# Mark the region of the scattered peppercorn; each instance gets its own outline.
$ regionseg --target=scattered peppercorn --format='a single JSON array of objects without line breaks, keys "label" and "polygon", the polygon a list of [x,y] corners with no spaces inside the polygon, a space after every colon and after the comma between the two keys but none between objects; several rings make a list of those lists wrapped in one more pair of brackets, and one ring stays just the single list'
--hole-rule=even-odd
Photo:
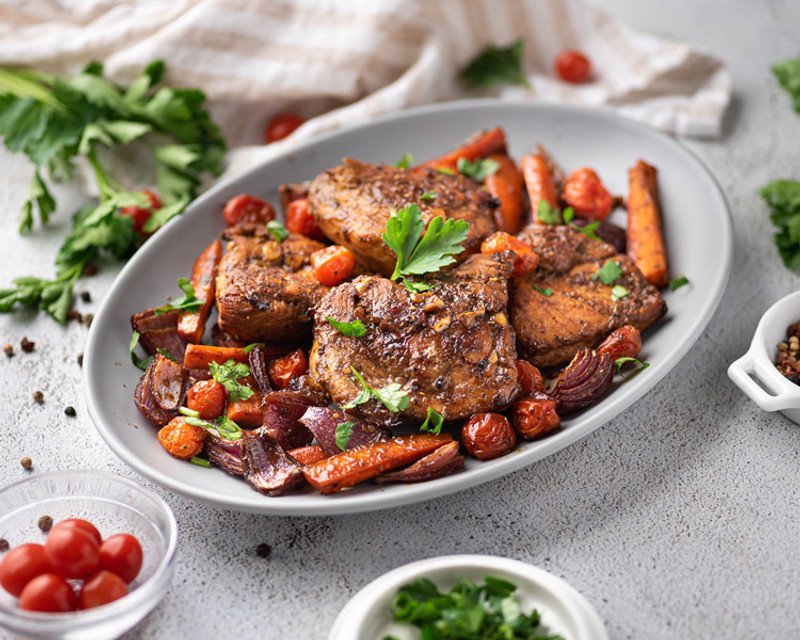
[{"label": "scattered peppercorn", "polygon": [[53,519],[50,515],[45,515],[40,517],[37,524],[40,529],[44,532],[48,532],[52,528],[53,524]]},{"label": "scattered peppercorn", "polygon": [[83,275],[86,276],[92,276],[96,274],[98,270],[98,269],[95,265],[91,264],[87,264],[84,268]]},{"label": "scattered peppercorn", "polygon": [[7,357],[11,357],[15,355],[15,353],[13,345],[9,344],[5,344],[3,347],[3,351]]},{"label": "scattered peppercorn", "polygon": [[94,316],[94,315],[90,313],[88,314],[84,314],[82,320],[82,322],[87,328],[91,326]]},{"label": "scattered peppercorn", "polygon": [[32,460],[31,458],[26,456],[21,459],[20,463],[22,467],[26,470],[31,470],[33,465]]},{"label": "scattered peppercorn", "polygon": [[83,322],[83,317],[81,313],[74,309],[70,309],[66,315],[66,320],[75,320],[79,322]]},{"label": "scattered peppercorn", "polygon": [[33,399],[36,403],[41,404],[44,402],[44,395],[42,391],[38,390],[37,390],[33,392]]},{"label": "scattered peppercorn", "polygon": [[4,538],[0,538],[0,552],[4,552],[9,550],[10,546],[10,543]]},{"label": "scattered peppercorn", "polygon": [[76,412],[75,408],[71,406],[67,406],[64,410],[64,412],[67,416],[71,417],[75,417],[76,416]]},{"label": "scattered peppercorn", "polygon": [[266,543],[262,543],[257,546],[256,551],[257,555],[262,558],[266,558],[270,555],[272,550],[270,545]]},{"label": "scattered peppercorn", "polygon": [[27,337],[23,337],[20,343],[21,348],[23,352],[29,353],[33,351],[35,347],[35,342],[27,340]]},{"label": "scattered peppercorn", "polygon": [[80,295],[82,301],[86,303],[90,303],[92,300],[91,295],[89,291],[83,291]]},{"label": "scattered peppercorn", "polygon": [[84,357],[83,353],[77,355],[77,362],[82,368],[83,364],[83,357]]},{"label": "scattered peppercorn", "polygon": [[777,346],[778,353],[775,359],[775,365],[779,372],[790,381],[796,384],[800,384],[800,323],[793,323],[787,329],[787,333],[786,340],[780,342]]}]

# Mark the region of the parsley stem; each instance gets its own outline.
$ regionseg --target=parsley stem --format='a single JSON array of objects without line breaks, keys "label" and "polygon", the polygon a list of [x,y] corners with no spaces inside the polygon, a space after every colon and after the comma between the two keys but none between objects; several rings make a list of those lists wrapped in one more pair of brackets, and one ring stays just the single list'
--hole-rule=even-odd
[{"label": "parsley stem", "polygon": [[42,84],[52,84],[52,76],[45,74],[28,70],[0,68],[0,94],[12,94],[37,100],[63,112],[68,111],[64,104],[53,96],[49,89]]}]

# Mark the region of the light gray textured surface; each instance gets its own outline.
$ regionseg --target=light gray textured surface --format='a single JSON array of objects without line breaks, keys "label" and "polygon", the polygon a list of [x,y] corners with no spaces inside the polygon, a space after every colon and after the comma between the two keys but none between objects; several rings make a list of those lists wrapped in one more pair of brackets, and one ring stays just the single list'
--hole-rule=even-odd
[{"label": "light gray textured surface", "polygon": [[[671,3],[604,0],[597,3],[637,27],[700,46],[723,58],[732,70],[736,95],[725,139],[688,143],[716,173],[729,198],[734,217],[735,261],[730,283],[716,316],[689,355],[640,402],[582,441],[537,464],[487,485],[410,507],[360,515],[322,518],[280,518],[230,512],[191,502],[154,488],[173,506],[181,529],[179,563],[172,589],[162,604],[125,639],[211,637],[324,639],[339,609],[360,587],[387,570],[413,560],[446,553],[491,553],[528,561],[565,578],[594,604],[613,638],[800,637],[800,553],[797,546],[799,428],[781,415],[763,413],[727,380],[726,365],[744,352],[760,315],[770,303],[798,287],[798,276],[784,269],[775,251],[765,209],[754,191],[772,177],[800,177],[796,159],[800,120],[768,72],[770,63],[799,53],[800,4],[791,0],[765,3],[676,0]],[[18,346],[14,359],[0,355],[0,481],[3,485],[26,477],[18,459],[31,455],[35,473],[64,468],[94,468],[114,471],[153,486],[121,464],[102,441],[86,415],[76,357],[83,348],[87,329],[73,323],[62,329],[45,317],[22,314],[0,317],[0,342]],[[0,225],[5,241],[0,266],[0,287],[15,275],[47,274],[70,208],[67,196],[51,230],[25,238],[16,236],[16,213],[30,174],[26,162],[3,151],[0,156],[4,187],[0,192]],[[78,286],[91,292],[96,302],[78,304],[78,310],[92,312],[113,278],[108,271]],[[37,342],[33,354],[19,353],[22,335]],[[255,547],[265,541],[273,547],[269,559],[256,557]],[[35,389],[44,391],[45,403],[37,406],[30,397]],[[78,409],[75,419],[63,415],[67,404]]]}]

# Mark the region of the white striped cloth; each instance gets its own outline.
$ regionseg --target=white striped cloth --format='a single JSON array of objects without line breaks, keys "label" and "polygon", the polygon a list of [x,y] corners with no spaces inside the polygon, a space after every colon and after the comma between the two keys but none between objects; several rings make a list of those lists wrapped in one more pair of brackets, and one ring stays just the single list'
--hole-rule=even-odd
[{"label": "white striped cloth", "polygon": [[[260,144],[265,123],[276,113],[291,111],[309,119],[291,138],[267,151],[270,155],[310,135],[418,104],[479,95],[464,88],[457,80],[458,70],[487,45],[507,46],[519,37],[524,39],[524,65],[531,87],[506,86],[489,91],[489,95],[527,97],[535,101],[603,106],[668,132],[686,136],[718,137],[731,92],[731,76],[720,60],[682,44],[640,33],[579,0],[136,0],[6,0],[0,7],[0,65],[25,65],[56,73],[73,73],[90,60],[104,61],[109,76],[127,85],[150,60],[164,59],[168,66],[167,80],[171,85],[202,88],[211,101],[213,114],[231,147]],[[558,80],[552,72],[554,57],[568,47],[584,51],[594,64],[591,82],[572,86]],[[259,154],[239,154],[237,169],[255,160]]]}]

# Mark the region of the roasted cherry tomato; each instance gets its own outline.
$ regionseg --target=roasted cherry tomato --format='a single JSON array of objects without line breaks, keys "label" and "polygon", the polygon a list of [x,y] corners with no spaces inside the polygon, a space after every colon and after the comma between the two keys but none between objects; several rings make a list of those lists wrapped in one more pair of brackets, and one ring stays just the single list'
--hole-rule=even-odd
[{"label": "roasted cherry tomato", "polygon": [[249,223],[266,224],[275,219],[275,212],[273,207],[269,203],[254,196],[246,194],[241,194],[231,199],[226,203],[223,214],[224,220],[227,227],[231,227],[241,223]]},{"label": "roasted cherry tomato", "polygon": [[22,591],[19,602],[20,609],[31,611],[59,613],[77,610],[78,600],[71,585],[61,576],[51,573],[45,573],[31,580]]},{"label": "roasted cherry tomato", "polygon": [[99,546],[92,534],[78,527],[55,527],[49,532],[45,545],[46,556],[52,567],[54,573],[69,579],[83,579],[96,570],[99,564],[100,557]]},{"label": "roasted cherry tomato", "polygon": [[157,438],[164,448],[173,456],[180,459],[188,459],[199,454],[202,450],[206,435],[206,431],[202,427],[187,424],[182,416],[174,418],[158,432]]},{"label": "roasted cherry tomato", "polygon": [[565,50],[559,54],[555,60],[554,67],[556,74],[563,80],[570,83],[580,84],[584,82],[588,79],[591,72],[591,64],[587,56],[581,52],[576,50]]},{"label": "roasted cherry tomato", "polygon": [[130,534],[121,533],[111,536],[100,545],[100,569],[112,572],[120,577],[126,583],[132,582],[136,577],[141,569],[143,561],[143,550],[137,538]]},{"label": "roasted cherry tomato", "polygon": [[625,325],[615,330],[596,348],[597,354],[608,353],[615,362],[619,358],[626,357],[635,358],[638,354],[642,347],[640,332],[636,328],[631,325]]},{"label": "roasted cherry tomato", "polygon": [[572,207],[576,214],[582,217],[602,220],[609,214],[614,205],[614,198],[604,186],[595,171],[589,168],[581,168],[571,173],[565,181],[562,192],[562,198],[568,206]]},{"label": "roasted cherry tomato", "polygon": [[511,421],[518,434],[526,439],[536,439],[559,429],[561,422],[560,416],[556,413],[556,401],[543,394],[533,396],[523,397],[515,402],[512,407]]},{"label": "roasted cherry tomato", "polygon": [[334,286],[339,284],[349,277],[355,267],[356,259],[352,252],[345,247],[338,245],[333,245],[312,253],[310,259],[314,272],[315,278],[322,284],[328,286]]},{"label": "roasted cherry tomato", "polygon": [[151,190],[146,189],[141,192],[148,200],[151,206],[147,207],[131,206],[120,209],[120,215],[132,217],[134,229],[138,235],[146,238],[152,235],[152,232],[145,232],[143,228],[150,218],[154,211],[161,208],[162,204],[158,196]]},{"label": "roasted cherry tomato", "polygon": [[520,359],[516,359],[516,366],[518,374],[519,396],[527,396],[536,393],[545,393],[545,386],[543,376],[538,368],[526,360]]},{"label": "roasted cherry tomato", "polygon": [[515,260],[512,272],[510,276],[512,278],[527,275],[536,270],[539,262],[539,257],[530,245],[519,239],[505,232],[496,232],[483,241],[481,245],[481,253],[486,254],[491,254],[510,250],[515,253]]},{"label": "roasted cherry tomato", "polygon": [[505,416],[495,413],[479,413],[473,415],[462,427],[461,437],[462,443],[470,455],[482,460],[492,459],[502,455],[512,450],[516,443],[516,435],[511,425]]},{"label": "roasted cherry tomato", "polygon": [[284,389],[289,387],[292,379],[305,373],[308,368],[308,363],[305,355],[301,348],[281,358],[273,360],[269,363],[268,370],[269,377],[273,386],[278,389]]},{"label": "roasted cherry tomato", "polygon": [[66,519],[59,522],[52,529],[74,527],[83,530],[91,535],[98,545],[102,543],[102,536],[95,526],[91,523],[83,519],[74,518],[70,519]]},{"label": "roasted cherry tomato", "polygon": [[101,570],[85,582],[80,590],[79,603],[80,609],[89,609],[104,605],[119,599],[127,595],[128,591],[125,581],[118,574],[105,570]]},{"label": "roasted cherry tomato", "polygon": [[0,565],[0,585],[9,593],[18,598],[26,585],[34,578],[43,574],[53,572],[46,555],[44,545],[30,543],[20,545],[12,549],[5,554]]},{"label": "roasted cherry tomato", "polygon": [[318,240],[324,240],[325,236],[320,229],[310,211],[308,201],[305,197],[297,200],[291,201],[288,205],[286,213],[286,227],[289,231],[301,234],[307,237]]},{"label": "roasted cherry tomato", "polygon": [[211,380],[204,380],[196,382],[188,391],[186,401],[188,408],[198,412],[201,419],[208,420],[219,417],[224,411],[226,399],[225,387],[214,379]]},{"label": "roasted cherry tomato", "polygon": [[281,140],[287,137],[303,124],[305,120],[297,114],[289,113],[284,113],[276,116],[269,121],[265,129],[264,136],[264,142],[269,143]]}]

